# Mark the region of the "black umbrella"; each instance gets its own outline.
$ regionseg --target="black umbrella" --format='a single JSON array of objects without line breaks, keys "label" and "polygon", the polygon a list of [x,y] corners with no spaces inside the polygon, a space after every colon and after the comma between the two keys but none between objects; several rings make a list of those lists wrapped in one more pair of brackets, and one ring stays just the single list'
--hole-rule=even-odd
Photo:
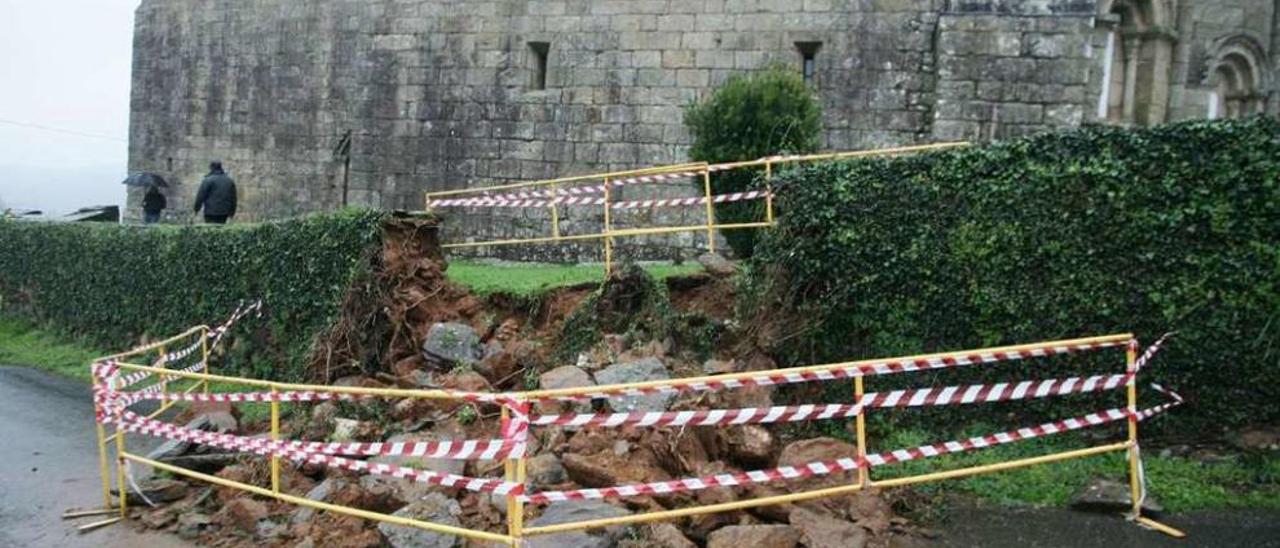
[{"label": "black umbrella", "polygon": [[168,187],[167,181],[159,175],[147,172],[139,172],[131,175],[123,181],[123,184],[130,186],[145,187]]}]

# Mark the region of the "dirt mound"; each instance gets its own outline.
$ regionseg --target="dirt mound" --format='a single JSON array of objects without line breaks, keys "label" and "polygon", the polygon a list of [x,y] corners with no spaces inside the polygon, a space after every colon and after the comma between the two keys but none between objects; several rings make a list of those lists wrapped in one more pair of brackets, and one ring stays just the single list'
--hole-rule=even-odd
[{"label": "dirt mound", "polygon": [[371,375],[389,370],[391,365],[418,354],[427,332],[433,323],[449,321],[472,324],[482,309],[481,303],[466,289],[448,281],[444,275],[447,268],[439,243],[438,220],[418,218],[392,218],[384,224],[381,250],[372,257],[370,274],[356,281],[345,297],[334,325],[319,337],[313,347],[308,369],[309,377],[316,382],[329,383],[341,377],[358,374]]}]

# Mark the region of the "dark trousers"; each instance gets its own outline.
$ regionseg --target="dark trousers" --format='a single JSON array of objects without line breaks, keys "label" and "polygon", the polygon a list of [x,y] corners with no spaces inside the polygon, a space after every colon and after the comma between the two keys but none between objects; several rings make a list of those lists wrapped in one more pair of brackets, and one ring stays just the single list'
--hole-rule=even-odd
[{"label": "dark trousers", "polygon": [[206,223],[213,224],[226,224],[228,220],[229,216],[227,215],[210,215],[206,214],[204,217]]}]

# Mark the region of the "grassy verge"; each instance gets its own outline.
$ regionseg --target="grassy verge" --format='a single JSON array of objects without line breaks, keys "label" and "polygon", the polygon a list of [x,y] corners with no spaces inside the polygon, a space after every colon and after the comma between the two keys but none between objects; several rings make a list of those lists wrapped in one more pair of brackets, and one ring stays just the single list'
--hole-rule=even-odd
[{"label": "grassy verge", "polygon": [[[1169,512],[1182,512],[1203,509],[1241,507],[1280,509],[1280,460],[1273,454],[1233,454],[1211,463],[1194,459],[1160,455],[1152,448],[1143,454],[1148,491]],[[1077,459],[914,487],[921,492],[931,494],[958,490],[1004,504],[1028,504],[1065,507],[1073,494],[1094,478],[1106,478],[1127,483],[1127,453],[1119,452],[1082,459]],[[1008,461],[1087,447],[1084,438],[1067,434],[1020,442],[971,452],[897,464],[875,469],[872,477],[883,479]],[[898,449],[936,442],[945,438],[910,429],[893,433],[872,450]],[[975,426],[966,436],[992,432],[998,428]]]},{"label": "grassy verge", "polygon": [[34,326],[31,322],[18,318],[0,316],[0,364],[29,366],[86,382],[90,382],[89,364],[93,359],[110,353],[93,347],[74,338],[57,334]]},{"label": "grassy verge", "polygon": [[[508,264],[465,261],[452,261],[447,272],[449,279],[467,287],[478,294],[509,293],[522,296],[533,295],[550,289],[600,281],[605,278],[603,265]],[[683,265],[657,264],[644,265],[644,269],[656,279],[691,274],[702,270],[697,263]]]}]

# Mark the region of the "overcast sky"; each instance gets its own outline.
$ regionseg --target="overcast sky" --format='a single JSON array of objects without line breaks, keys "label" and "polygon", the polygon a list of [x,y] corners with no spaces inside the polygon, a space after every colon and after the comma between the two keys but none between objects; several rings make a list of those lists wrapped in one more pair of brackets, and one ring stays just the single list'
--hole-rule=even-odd
[{"label": "overcast sky", "polygon": [[[126,173],[133,12],[141,0],[0,0],[0,11],[5,21],[5,31],[0,36],[0,202],[9,207],[37,208],[64,212],[80,206],[123,202],[122,181]],[[58,132],[16,124],[28,124],[66,131]]]}]

